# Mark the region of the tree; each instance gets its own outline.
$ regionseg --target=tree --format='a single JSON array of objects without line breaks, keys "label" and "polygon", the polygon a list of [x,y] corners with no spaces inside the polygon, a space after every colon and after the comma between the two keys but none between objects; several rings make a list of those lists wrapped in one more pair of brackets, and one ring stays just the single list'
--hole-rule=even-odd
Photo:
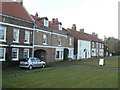
[{"label": "tree", "polygon": [[112,53],[114,55],[120,55],[120,40],[117,39],[113,37],[107,37],[109,38],[105,37],[104,41],[106,45],[107,45],[109,49],[108,48],[109,53]]}]

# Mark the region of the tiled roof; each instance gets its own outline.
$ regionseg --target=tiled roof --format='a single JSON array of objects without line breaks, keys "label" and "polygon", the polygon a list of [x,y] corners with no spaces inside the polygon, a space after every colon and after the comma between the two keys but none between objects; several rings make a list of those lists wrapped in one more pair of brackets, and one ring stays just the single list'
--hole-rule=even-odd
[{"label": "tiled roof", "polygon": [[103,41],[96,36],[91,34],[83,33],[85,32],[81,32],[74,30],[68,29],[63,31],[66,32],[74,37],[78,39],[83,40],[94,41],[101,42]]},{"label": "tiled roof", "polygon": [[2,7],[2,10],[1,8],[0,13],[7,15],[13,16],[19,18],[30,21],[34,21],[32,19],[27,12],[23,6],[22,6],[17,2],[12,1],[10,2],[0,2],[0,7]]},{"label": "tiled roof", "polygon": [[104,42],[100,39],[95,35],[85,33],[88,38],[90,38],[91,41]]}]

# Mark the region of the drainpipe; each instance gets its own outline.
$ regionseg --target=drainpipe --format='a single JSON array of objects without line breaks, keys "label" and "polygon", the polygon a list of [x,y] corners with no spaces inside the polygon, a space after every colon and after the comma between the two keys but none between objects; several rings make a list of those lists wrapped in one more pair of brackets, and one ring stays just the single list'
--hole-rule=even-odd
[{"label": "drainpipe", "polygon": [[35,24],[34,22],[33,33],[33,44],[32,53],[32,57],[34,57],[34,42],[35,30]]}]

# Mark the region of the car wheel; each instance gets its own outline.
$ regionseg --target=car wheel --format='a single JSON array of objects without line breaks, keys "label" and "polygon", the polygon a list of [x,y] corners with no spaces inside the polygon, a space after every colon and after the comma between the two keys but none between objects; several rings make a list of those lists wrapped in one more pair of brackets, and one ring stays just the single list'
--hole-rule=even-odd
[{"label": "car wheel", "polygon": [[43,64],[42,66],[44,69],[45,65],[45,64]]},{"label": "car wheel", "polygon": [[30,70],[33,68],[30,64],[29,69]]}]

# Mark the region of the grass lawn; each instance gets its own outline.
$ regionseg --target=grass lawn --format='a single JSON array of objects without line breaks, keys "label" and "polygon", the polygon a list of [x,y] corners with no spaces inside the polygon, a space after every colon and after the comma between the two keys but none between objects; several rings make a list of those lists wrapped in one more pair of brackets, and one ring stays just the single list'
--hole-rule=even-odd
[{"label": "grass lawn", "polygon": [[[32,70],[20,69],[21,68],[10,69],[3,71],[3,83],[2,81],[3,88],[118,88],[118,71],[116,70],[110,70],[96,69],[84,68],[66,67],[59,66],[57,67],[49,67],[42,69],[44,68],[37,68]],[[100,60],[98,59],[92,59],[90,60],[78,61],[64,62],[56,63],[58,66],[58,64],[61,65],[66,64],[64,65],[71,64],[83,65],[92,66],[98,66],[98,64],[97,60]],[[105,58],[106,62],[106,63],[105,67],[119,67],[117,66],[118,61],[117,57],[108,57],[110,58]]]},{"label": "grass lawn", "polygon": [[[107,67],[114,68],[118,68],[118,61],[119,59],[117,58],[120,58],[120,56],[118,57],[119,56],[115,56],[111,57],[108,57],[104,58],[105,62],[105,65],[100,67]],[[99,66],[98,62],[99,64],[99,59],[101,58],[92,58],[94,59],[84,60],[78,61],[73,64],[80,65],[94,66]]]},{"label": "grass lawn", "polygon": [[108,70],[92,69],[82,68],[64,67],[59,67],[48,70],[44,70],[41,72],[33,72],[26,74],[14,76],[3,78],[3,87],[6,88],[117,88],[118,86],[118,71]]}]

